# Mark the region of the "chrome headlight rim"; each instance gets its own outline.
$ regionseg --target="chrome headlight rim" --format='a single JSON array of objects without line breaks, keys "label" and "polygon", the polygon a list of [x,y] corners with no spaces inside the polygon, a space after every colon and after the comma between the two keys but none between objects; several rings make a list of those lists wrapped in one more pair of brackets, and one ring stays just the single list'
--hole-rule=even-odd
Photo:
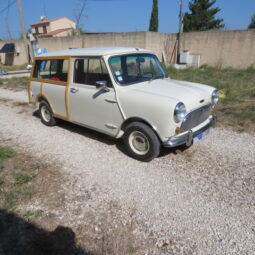
[{"label": "chrome headlight rim", "polygon": [[219,91],[218,90],[214,90],[212,93],[211,100],[213,106],[215,106],[219,101]]},{"label": "chrome headlight rim", "polygon": [[185,103],[180,102],[175,106],[174,113],[174,119],[176,123],[178,123],[184,120],[186,115],[186,108],[184,104]]}]

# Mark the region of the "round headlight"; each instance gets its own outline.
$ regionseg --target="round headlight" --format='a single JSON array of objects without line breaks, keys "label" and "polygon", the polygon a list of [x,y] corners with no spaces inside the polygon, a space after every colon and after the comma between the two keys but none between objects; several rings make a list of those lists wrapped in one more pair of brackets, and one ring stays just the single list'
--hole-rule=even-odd
[{"label": "round headlight", "polygon": [[186,109],[185,105],[181,102],[179,102],[176,106],[174,112],[174,119],[176,123],[177,121],[177,123],[181,121],[185,118],[186,113]]},{"label": "round headlight", "polygon": [[218,90],[214,90],[212,94],[212,104],[213,106],[217,104],[219,100],[219,94]]}]

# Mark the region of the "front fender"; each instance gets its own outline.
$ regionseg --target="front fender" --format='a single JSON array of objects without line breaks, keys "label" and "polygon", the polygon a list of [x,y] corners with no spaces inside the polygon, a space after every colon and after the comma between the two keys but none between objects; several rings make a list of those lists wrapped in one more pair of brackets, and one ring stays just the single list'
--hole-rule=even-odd
[{"label": "front fender", "polygon": [[118,101],[125,117],[125,120],[130,119],[134,119],[138,118],[149,124],[154,130],[158,135],[161,141],[164,141],[168,137],[175,134],[175,130],[178,125],[174,120],[173,115],[175,106],[178,102],[177,100],[166,97],[159,96],[154,94],[146,93],[139,91],[124,89],[118,92]]}]

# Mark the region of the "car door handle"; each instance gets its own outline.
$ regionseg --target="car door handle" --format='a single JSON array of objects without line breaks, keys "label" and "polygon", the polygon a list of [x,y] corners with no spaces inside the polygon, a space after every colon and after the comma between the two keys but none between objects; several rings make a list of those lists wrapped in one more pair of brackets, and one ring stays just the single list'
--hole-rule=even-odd
[{"label": "car door handle", "polygon": [[79,89],[73,88],[71,88],[70,91],[71,93],[75,93],[79,91]]}]

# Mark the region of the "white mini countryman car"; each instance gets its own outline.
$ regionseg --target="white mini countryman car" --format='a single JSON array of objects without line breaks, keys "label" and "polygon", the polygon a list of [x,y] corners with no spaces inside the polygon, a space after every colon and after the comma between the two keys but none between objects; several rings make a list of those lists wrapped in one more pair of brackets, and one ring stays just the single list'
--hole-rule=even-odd
[{"label": "white mini countryman car", "polygon": [[215,122],[215,112],[214,108],[218,101],[218,92],[214,87],[188,82],[173,80],[169,78],[157,57],[151,51],[138,48],[116,47],[94,48],[72,49],[47,53],[35,58],[28,90],[29,102],[38,105],[42,123],[48,126],[52,126],[56,124],[57,119],[63,119],[101,132],[116,138],[123,138],[126,151],[133,158],[143,161],[149,161],[158,156],[162,147],[175,147],[181,145],[190,146],[193,142],[202,138],[208,133],[210,128]]}]

